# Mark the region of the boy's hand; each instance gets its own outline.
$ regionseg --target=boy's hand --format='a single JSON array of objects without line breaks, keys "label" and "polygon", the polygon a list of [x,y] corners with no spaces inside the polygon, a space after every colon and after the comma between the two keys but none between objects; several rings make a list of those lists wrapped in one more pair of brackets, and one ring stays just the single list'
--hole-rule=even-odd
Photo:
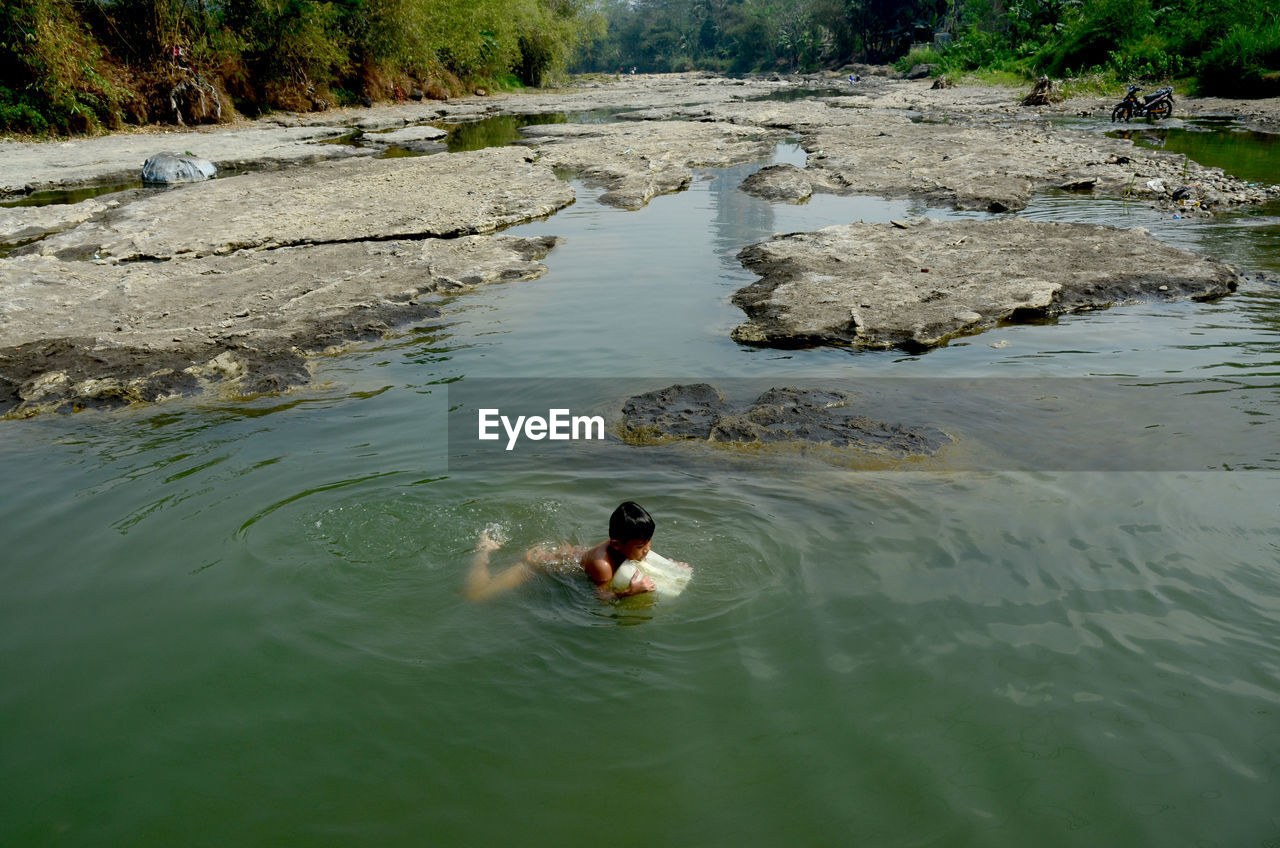
[{"label": "boy's hand", "polygon": [[656,585],[652,579],[637,570],[630,583],[628,589],[628,594],[637,594],[645,592],[651,592],[656,590]]},{"label": "boy's hand", "polygon": [[490,536],[489,532],[486,530],[480,534],[476,547],[476,551],[496,551],[502,546]]}]

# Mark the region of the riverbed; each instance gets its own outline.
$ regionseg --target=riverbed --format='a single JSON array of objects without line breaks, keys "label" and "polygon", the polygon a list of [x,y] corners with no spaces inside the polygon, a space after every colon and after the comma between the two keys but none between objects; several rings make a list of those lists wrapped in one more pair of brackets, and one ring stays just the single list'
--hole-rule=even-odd
[{"label": "riverbed", "polygon": [[[309,386],[241,399],[208,394],[130,408],[1,422],[0,464],[5,470],[0,708],[3,842],[22,845],[541,844],[933,845],[1268,844],[1278,838],[1280,668],[1274,650],[1280,615],[1279,443],[1280,289],[1258,280],[1215,302],[1153,302],[997,328],[927,352],[757,348],[730,339],[743,314],[729,298],[755,278],[735,258],[743,247],[773,235],[853,222],[991,216],[930,206],[925,199],[816,195],[805,205],[767,202],[737,189],[765,161],[696,171],[690,187],[630,211],[598,202],[607,189],[573,180],[577,201],[547,219],[504,229],[506,237],[560,237],[540,278],[487,286],[446,300],[437,320],[317,358]],[[1014,406],[960,421],[967,450],[925,470],[783,452],[741,453],[704,445],[602,446],[597,462],[546,463],[527,453],[498,469],[469,470],[447,419],[463,384],[516,383],[529,395],[580,392],[605,402],[669,383],[707,381],[729,390],[749,379],[771,385],[999,381],[1084,400],[1061,408],[1050,449],[1001,460]],[[495,565],[542,541],[599,542],[614,506],[633,498],[656,518],[655,550],[695,565],[693,583],[677,600],[601,602],[579,577],[549,574],[484,605],[463,601],[462,589],[477,534],[496,523],[508,540]],[[1023,216],[1147,228],[1158,238],[1261,272],[1280,273],[1276,209],[1187,218],[1128,199],[1037,192]],[[1098,447],[1111,437],[1090,423],[1105,404],[1149,427],[1155,448],[1136,464]],[[1185,419],[1159,420],[1139,398],[1151,384],[1200,400]],[[783,139],[771,159],[803,165],[805,151]],[[1160,450],[1161,442],[1213,444],[1203,453]],[[1255,425],[1221,431],[1228,414]]]}]

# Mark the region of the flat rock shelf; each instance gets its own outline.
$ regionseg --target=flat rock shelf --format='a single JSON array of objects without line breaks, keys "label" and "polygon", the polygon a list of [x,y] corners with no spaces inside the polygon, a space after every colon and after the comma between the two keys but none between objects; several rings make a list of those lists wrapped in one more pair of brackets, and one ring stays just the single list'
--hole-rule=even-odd
[{"label": "flat rock shelf", "polygon": [[801,347],[831,344],[871,348],[929,349],[958,336],[981,332],[1006,321],[1036,320],[1138,300],[1213,299],[1236,290],[1241,273],[1230,265],[1163,244],[1141,229],[1122,230],[1096,225],[1038,222],[1009,217],[983,221],[941,222],[929,219],[883,224],[860,223],[828,227],[815,232],[781,235],[741,250],[739,260],[762,279],[736,292],[734,301],[750,318],[732,332],[738,342],[762,346]]}]

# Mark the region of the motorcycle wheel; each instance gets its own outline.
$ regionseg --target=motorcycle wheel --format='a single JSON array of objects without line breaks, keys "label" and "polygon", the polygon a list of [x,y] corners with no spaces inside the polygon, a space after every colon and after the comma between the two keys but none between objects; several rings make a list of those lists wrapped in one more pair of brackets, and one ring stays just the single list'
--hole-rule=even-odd
[{"label": "motorcycle wheel", "polygon": [[1172,105],[1166,101],[1155,104],[1148,112],[1149,117],[1154,120],[1158,120],[1172,116]]},{"label": "motorcycle wheel", "polygon": [[1122,119],[1128,122],[1131,116],[1131,110],[1128,103],[1121,103],[1114,108],[1111,117],[1111,121],[1115,122]]}]

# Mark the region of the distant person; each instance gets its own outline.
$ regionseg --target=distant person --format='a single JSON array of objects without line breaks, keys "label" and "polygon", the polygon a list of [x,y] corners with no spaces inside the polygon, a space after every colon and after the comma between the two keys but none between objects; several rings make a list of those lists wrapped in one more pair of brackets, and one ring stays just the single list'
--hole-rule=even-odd
[{"label": "distant person", "polygon": [[619,590],[611,585],[617,569],[627,560],[642,560],[649,554],[656,525],[649,513],[637,503],[629,501],[618,506],[609,519],[609,538],[591,547],[568,545],[540,545],[527,550],[520,561],[495,575],[490,573],[490,555],[501,548],[502,543],[493,537],[496,533],[487,529],[479,536],[467,581],[465,593],[471,600],[484,600],[522,584],[539,572],[560,568],[585,574],[592,582],[601,598],[610,599],[656,591],[654,581],[638,570],[627,586]]}]

